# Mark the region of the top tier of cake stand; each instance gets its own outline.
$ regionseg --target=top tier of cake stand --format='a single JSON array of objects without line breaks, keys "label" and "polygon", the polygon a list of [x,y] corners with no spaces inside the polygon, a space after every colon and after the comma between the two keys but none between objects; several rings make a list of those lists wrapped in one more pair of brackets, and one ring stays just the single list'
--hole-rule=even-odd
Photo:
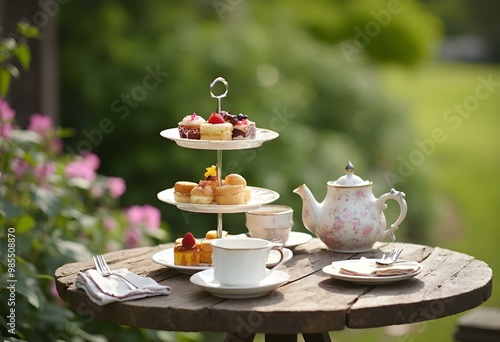
[{"label": "top tier of cake stand", "polygon": [[256,130],[256,135],[255,139],[237,140],[198,140],[182,138],[179,135],[178,128],[169,128],[171,129],[166,129],[160,132],[160,135],[165,138],[175,141],[177,145],[187,148],[206,150],[235,150],[255,148],[261,146],[264,142],[272,140],[278,137],[278,133],[271,130],[258,128]]}]

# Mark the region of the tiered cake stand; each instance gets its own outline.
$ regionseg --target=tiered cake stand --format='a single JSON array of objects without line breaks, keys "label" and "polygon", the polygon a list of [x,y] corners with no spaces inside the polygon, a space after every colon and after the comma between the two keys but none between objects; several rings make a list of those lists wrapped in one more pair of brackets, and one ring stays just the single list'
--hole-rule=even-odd
[{"label": "tiered cake stand", "polygon": [[[181,210],[202,213],[217,213],[217,233],[218,237],[222,237],[223,226],[222,219],[222,214],[227,213],[240,213],[255,209],[265,204],[271,203],[279,198],[279,194],[272,190],[250,186],[251,190],[251,200],[245,204],[239,205],[198,204],[182,203],[175,201],[174,196],[174,188],[170,188],[162,191],[157,194],[158,199],[169,204],[174,205]],[[227,150],[237,150],[255,148],[261,146],[264,142],[272,140],[278,137],[278,133],[270,130],[257,128],[255,139],[241,140],[199,140],[180,138],[177,128],[172,128],[161,131],[160,135],[165,138],[175,141],[180,146],[186,148],[205,150],[213,150],[217,151],[217,172],[219,185],[221,184],[222,162],[222,151]],[[220,98],[227,96],[227,83],[224,79],[219,77],[212,82],[210,86],[211,96],[218,99],[219,103],[218,109],[220,113]],[[226,87],[225,93],[217,96],[213,94],[212,89],[215,83],[221,81]]]}]

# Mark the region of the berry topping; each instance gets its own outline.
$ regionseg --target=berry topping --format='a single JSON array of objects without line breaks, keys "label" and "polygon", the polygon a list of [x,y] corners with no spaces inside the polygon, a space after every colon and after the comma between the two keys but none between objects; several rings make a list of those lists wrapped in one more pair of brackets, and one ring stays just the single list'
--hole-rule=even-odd
[{"label": "berry topping", "polygon": [[182,240],[182,245],[187,246],[195,246],[196,242],[194,237],[192,233],[191,232],[187,232]]},{"label": "berry topping", "polygon": [[208,120],[209,123],[214,124],[218,124],[225,123],[225,121],[223,117],[220,114],[216,113],[212,113]]},{"label": "berry topping", "polygon": [[206,180],[200,180],[199,182],[199,186],[204,187],[208,186],[210,185],[210,181]]}]

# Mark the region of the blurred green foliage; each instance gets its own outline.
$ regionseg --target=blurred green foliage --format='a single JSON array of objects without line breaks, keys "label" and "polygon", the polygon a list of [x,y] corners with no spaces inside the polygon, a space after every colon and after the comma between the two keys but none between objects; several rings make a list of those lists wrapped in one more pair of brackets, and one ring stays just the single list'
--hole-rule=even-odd
[{"label": "blurred green foliage", "polygon": [[[215,215],[183,212],[172,206],[157,202],[156,193],[172,186],[176,180],[201,180],[205,168],[216,162],[216,152],[184,149],[158,136],[161,130],[174,127],[183,116],[195,112],[207,118],[218,104],[210,96],[208,86],[213,79],[222,75],[229,83],[228,97],[222,101],[222,110],[245,113],[261,127],[276,130],[281,137],[256,149],[223,152],[223,175],[230,172],[240,172],[251,185],[269,188],[279,192],[281,197],[277,202],[290,205],[295,209],[296,230],[303,230],[300,218],[301,202],[291,191],[302,183],[307,183],[320,200],[326,191],[326,181],[340,177],[348,160],[352,160],[360,177],[375,181],[375,196],[390,190],[386,175],[398,169],[398,155],[406,155],[412,148],[412,131],[407,111],[387,98],[373,63],[384,61],[412,65],[429,55],[439,31],[438,22],[417,4],[399,3],[403,10],[393,15],[388,25],[380,27],[380,34],[372,37],[366,48],[360,48],[355,59],[348,59],[340,47],[341,42],[355,44],[356,28],[364,28],[367,22],[375,20],[372,13],[388,9],[386,1],[316,1],[312,2],[290,1],[188,1],[172,4],[161,1],[137,2],[91,0],[84,3],[72,2],[65,5],[61,19],[62,107],[63,125],[76,128],[77,134],[69,143],[74,152],[88,147],[101,157],[104,172],[125,178],[129,186],[123,201],[127,203],[153,203],[159,206],[175,237],[189,230],[199,235],[216,226]],[[412,178],[394,185],[408,194],[410,213],[399,234],[400,239],[422,240],[424,227],[430,212],[412,204],[426,202],[425,180]],[[244,214],[224,215],[224,224],[231,233],[244,232]],[[158,70],[156,82],[150,77],[151,69]],[[105,120],[107,129],[100,129]]]}]

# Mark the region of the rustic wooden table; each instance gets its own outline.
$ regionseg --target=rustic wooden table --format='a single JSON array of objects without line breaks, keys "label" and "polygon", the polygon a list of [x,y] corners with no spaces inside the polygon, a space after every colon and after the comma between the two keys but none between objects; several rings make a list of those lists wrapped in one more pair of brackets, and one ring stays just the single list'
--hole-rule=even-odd
[{"label": "rustic wooden table", "polygon": [[[160,296],[99,306],[90,301],[82,290],[76,288],[74,284],[77,272],[94,267],[91,260],[64,265],[55,272],[58,294],[71,305],[72,310],[90,320],[96,318],[136,327],[173,331],[199,331],[226,332],[226,341],[252,341],[256,333],[266,333],[266,341],[295,341],[300,332],[306,341],[329,341],[328,332],[347,328],[369,328],[430,320],[458,313],[480,305],[490,297],[492,289],[492,271],[487,264],[468,255],[437,247],[398,243],[377,243],[374,250],[364,253],[341,254],[328,251],[318,239],[313,239],[309,242],[295,248],[293,258],[280,268],[291,276],[288,282],[265,296],[251,299],[226,299],[215,297],[189,281],[189,276],[151,261],[152,254],[173,246],[171,244],[113,252],[104,255],[112,269],[127,268],[139,275],[151,277],[160,283],[169,285],[172,289],[170,296]],[[414,278],[384,285],[359,285],[331,278],[321,270],[333,261],[364,257],[378,257],[396,247],[405,247],[401,258],[422,262],[424,270]]]}]

